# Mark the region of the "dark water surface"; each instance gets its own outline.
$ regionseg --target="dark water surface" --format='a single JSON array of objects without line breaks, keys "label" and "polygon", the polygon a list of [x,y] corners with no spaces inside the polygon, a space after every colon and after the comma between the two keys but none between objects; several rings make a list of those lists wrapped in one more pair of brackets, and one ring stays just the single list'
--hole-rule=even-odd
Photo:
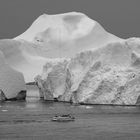
[{"label": "dark water surface", "polygon": [[[140,107],[133,107],[111,106],[103,106],[99,105],[91,106],[77,106],[71,105],[67,103],[57,103],[47,102],[39,100],[39,98],[31,96],[27,98],[26,102],[8,102],[0,104],[0,140],[8,140],[6,139],[13,140],[113,140],[140,140]],[[74,115],[77,119],[73,122],[62,123],[54,122],[50,121],[52,117],[56,114],[61,114],[70,113]],[[28,95],[38,94],[38,90],[29,90]]]}]

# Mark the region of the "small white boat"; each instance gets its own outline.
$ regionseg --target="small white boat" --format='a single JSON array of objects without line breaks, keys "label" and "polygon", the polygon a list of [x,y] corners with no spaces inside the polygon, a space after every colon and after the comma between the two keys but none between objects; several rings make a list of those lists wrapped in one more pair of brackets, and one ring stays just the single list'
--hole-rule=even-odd
[{"label": "small white boat", "polygon": [[52,121],[61,122],[75,121],[75,117],[71,116],[73,115],[67,114],[69,115],[57,115],[52,118]]}]

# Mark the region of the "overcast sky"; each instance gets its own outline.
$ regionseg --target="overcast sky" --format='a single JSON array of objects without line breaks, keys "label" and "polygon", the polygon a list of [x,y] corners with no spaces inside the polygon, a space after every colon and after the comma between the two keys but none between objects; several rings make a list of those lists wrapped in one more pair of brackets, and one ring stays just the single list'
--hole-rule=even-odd
[{"label": "overcast sky", "polygon": [[32,23],[38,16],[44,13],[51,14],[55,14],[74,11],[82,12],[86,14],[93,19],[97,21],[108,31],[120,37],[124,38],[133,37],[131,36],[140,37],[140,0],[0,0],[0,38],[12,38],[17,36],[25,31]]}]

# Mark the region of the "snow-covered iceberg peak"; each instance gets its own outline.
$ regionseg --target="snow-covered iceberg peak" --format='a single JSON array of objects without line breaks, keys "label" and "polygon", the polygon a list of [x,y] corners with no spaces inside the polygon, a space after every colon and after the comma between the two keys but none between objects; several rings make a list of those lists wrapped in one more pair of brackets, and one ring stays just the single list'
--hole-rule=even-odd
[{"label": "snow-covered iceberg peak", "polygon": [[47,55],[45,56],[54,58],[55,57],[71,57],[75,55],[76,53],[84,50],[102,46],[108,43],[115,42],[121,39],[109,33],[97,22],[93,20],[86,15],[82,13],[76,12],[70,12],[68,13],[52,15],[44,14],[38,17],[28,29],[22,34],[15,38],[17,40],[21,39],[24,40],[40,45],[44,50],[46,50]]},{"label": "snow-covered iceberg peak", "polygon": [[[50,38],[57,40],[65,41],[81,37],[82,36],[86,35],[96,26],[97,22],[89,18],[84,14],[75,12],[69,12],[71,13],[52,15],[44,14],[40,16],[36,19],[28,30],[16,38],[26,39],[24,40],[31,41],[49,41],[49,37]],[[71,34],[71,36],[68,35]]]}]

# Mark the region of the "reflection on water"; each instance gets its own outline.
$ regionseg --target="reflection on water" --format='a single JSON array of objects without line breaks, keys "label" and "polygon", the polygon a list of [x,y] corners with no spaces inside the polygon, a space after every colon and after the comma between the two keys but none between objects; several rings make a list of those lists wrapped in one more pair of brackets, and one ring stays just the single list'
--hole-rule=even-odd
[{"label": "reflection on water", "polygon": [[27,95],[29,97],[35,97],[39,98],[39,91],[37,86],[33,85],[28,85],[26,86],[27,88],[27,92],[28,90]]},{"label": "reflection on water", "polygon": [[57,113],[74,113],[76,114],[81,113],[85,114],[83,113],[103,114],[140,114],[140,107],[138,106],[113,106],[95,105],[72,105],[68,103],[59,103],[48,101],[44,101],[39,98],[39,95],[38,90],[36,86],[29,86],[27,87],[28,91],[27,93],[28,97],[27,96],[26,101],[18,101],[16,102],[8,101],[5,103],[1,103],[0,106],[0,111],[6,112],[8,110],[10,111],[15,110],[17,111],[21,109],[24,109],[24,111],[43,111],[52,112],[50,111]]}]

